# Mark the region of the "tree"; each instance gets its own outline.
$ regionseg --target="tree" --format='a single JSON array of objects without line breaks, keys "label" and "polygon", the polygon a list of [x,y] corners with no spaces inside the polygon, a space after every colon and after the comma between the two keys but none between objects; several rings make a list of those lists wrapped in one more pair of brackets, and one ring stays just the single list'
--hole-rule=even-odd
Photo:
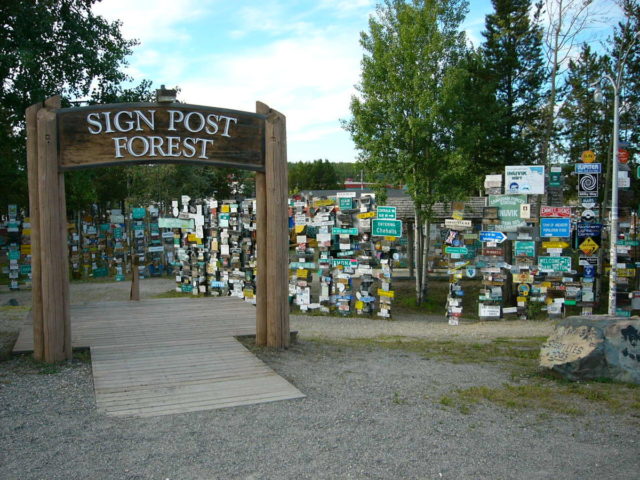
[{"label": "tree", "polygon": [[499,121],[494,139],[497,143],[496,150],[501,152],[500,165],[535,163],[540,161],[538,147],[541,136],[542,107],[544,99],[542,89],[545,80],[544,65],[542,53],[542,30],[530,21],[531,0],[492,0],[494,12],[486,17],[485,30],[483,34],[485,41],[482,47],[485,65],[494,90],[495,99],[499,113],[497,117]]},{"label": "tree", "polygon": [[62,94],[67,104],[69,99],[90,97],[94,91],[107,89],[109,85],[117,85],[128,78],[121,69],[136,42],[122,38],[119,22],[110,22],[92,13],[91,6],[98,0],[13,0],[0,3],[0,184],[4,185],[0,192],[0,204],[5,206],[9,201],[26,205],[27,195],[24,115],[27,107],[55,94]]},{"label": "tree", "polygon": [[600,10],[598,4],[592,0],[545,0],[539,3],[540,14],[546,19],[543,39],[544,43],[547,69],[549,73],[549,92],[544,113],[544,132],[541,147],[541,158],[544,163],[550,163],[550,148],[558,133],[555,125],[557,116],[559,112],[556,106],[560,98],[561,86],[561,80],[566,72],[567,65],[578,46],[578,38],[584,31],[593,26],[604,17]]},{"label": "tree", "polygon": [[[369,22],[369,32],[361,32],[361,45],[365,51],[358,93],[351,101],[352,118],[344,123],[359,150],[359,159],[368,177],[375,179],[384,178],[388,183],[405,185],[415,205],[418,273],[416,277],[416,301],[421,303],[427,290],[426,262],[429,246],[428,225],[433,216],[433,204],[465,194],[468,180],[468,160],[457,147],[452,130],[444,121],[446,107],[461,93],[455,89],[455,79],[460,73],[460,62],[466,50],[464,33],[460,31],[460,24],[464,17],[467,3],[459,0],[414,0],[408,3],[400,0],[386,0]],[[423,226],[426,220],[427,239],[423,238]]]},{"label": "tree", "polygon": [[289,188],[290,192],[295,193],[305,190],[330,190],[340,188],[342,182],[339,182],[337,174],[333,164],[327,160],[318,159],[308,163],[304,162],[292,163],[289,164]]}]

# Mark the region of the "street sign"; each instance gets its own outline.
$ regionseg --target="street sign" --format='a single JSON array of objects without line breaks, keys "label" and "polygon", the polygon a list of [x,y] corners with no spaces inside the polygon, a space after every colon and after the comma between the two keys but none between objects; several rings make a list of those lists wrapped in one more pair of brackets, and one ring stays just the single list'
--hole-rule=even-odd
[{"label": "street sign", "polygon": [[540,206],[540,217],[554,217],[571,218],[571,207],[565,206],[558,207],[552,206]]},{"label": "street sign", "polygon": [[471,220],[463,220],[449,219],[445,219],[445,226],[450,229],[458,230],[462,230],[471,228],[472,224]]},{"label": "street sign", "polygon": [[505,166],[505,193],[511,193],[516,194],[520,193],[527,194],[544,194],[545,174],[545,170],[544,166],[532,166],[519,165],[515,166]]},{"label": "street sign", "polygon": [[587,255],[592,255],[598,250],[599,246],[591,237],[587,237],[581,244],[580,242],[579,248],[581,251]]},{"label": "street sign", "polygon": [[372,219],[372,235],[377,236],[385,236],[402,237],[402,221],[398,220]]},{"label": "street sign", "polygon": [[546,272],[568,272],[571,268],[571,257],[561,256],[556,257],[538,257],[538,264],[539,270]]},{"label": "street sign", "polygon": [[540,218],[540,236],[545,238],[554,237],[560,237],[562,238],[571,236],[571,218]]},{"label": "street sign", "polygon": [[489,195],[488,207],[498,207],[498,217],[500,221],[500,224],[493,226],[498,230],[507,232],[511,231],[514,232],[518,230],[518,228],[526,226],[526,222],[520,218],[520,205],[526,203],[527,203],[527,195]]},{"label": "street sign", "polygon": [[467,254],[469,250],[465,247],[452,247],[448,246],[446,247],[445,248],[445,253],[450,254]]},{"label": "street sign", "polygon": [[629,153],[626,149],[619,148],[618,151],[618,159],[621,164],[627,164],[629,161]]},{"label": "street sign", "polygon": [[390,206],[378,206],[377,211],[377,218],[380,219],[390,219],[395,220],[396,218],[397,211],[396,207]]},{"label": "street sign", "polygon": [[598,197],[598,179],[599,175],[595,173],[591,173],[587,174],[578,174],[578,197]]},{"label": "street sign", "polygon": [[581,157],[582,161],[586,163],[591,163],[595,162],[596,156],[596,155],[593,151],[587,150],[588,151],[583,151]]},{"label": "street sign", "polygon": [[520,205],[520,218],[525,219],[529,219],[531,215],[531,205],[527,203]]},{"label": "street sign", "polygon": [[579,174],[597,174],[601,173],[601,163],[576,163],[575,166],[575,172]]},{"label": "street sign", "polygon": [[490,242],[501,243],[508,238],[503,232],[493,231],[481,231],[479,237],[481,242],[485,243]]},{"label": "street sign", "polygon": [[514,252],[516,256],[535,257],[535,241],[514,241]]},{"label": "street sign", "polygon": [[571,245],[567,242],[563,241],[548,241],[546,242],[542,242],[542,248],[549,249],[558,249],[567,248]]},{"label": "street sign", "polygon": [[341,197],[339,197],[338,200],[339,202],[339,206],[340,210],[351,210],[353,207],[353,202],[352,198],[348,197],[347,198]]}]

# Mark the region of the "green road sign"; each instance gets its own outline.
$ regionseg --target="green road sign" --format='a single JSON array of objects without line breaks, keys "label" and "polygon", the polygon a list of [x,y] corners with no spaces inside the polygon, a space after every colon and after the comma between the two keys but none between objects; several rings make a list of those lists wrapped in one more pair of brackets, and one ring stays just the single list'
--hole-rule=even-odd
[{"label": "green road sign", "polygon": [[447,246],[445,249],[445,253],[450,254],[466,254],[469,252],[468,251],[467,247],[453,247]]},{"label": "green road sign", "polygon": [[333,227],[332,230],[332,234],[337,235],[341,234],[350,235],[358,235],[358,229],[356,228],[343,228]]},{"label": "green road sign", "polygon": [[380,219],[390,219],[395,220],[396,218],[396,207],[390,206],[378,206],[377,209],[377,218]]},{"label": "green road sign", "polygon": [[339,206],[340,210],[349,210],[353,208],[353,203],[352,198],[345,198],[342,197],[338,198],[339,202]]},{"label": "green road sign", "polygon": [[379,236],[402,237],[402,221],[398,220],[374,219],[372,221],[372,235]]},{"label": "green road sign", "polygon": [[557,272],[568,272],[571,268],[571,257],[561,256],[556,257],[538,257],[538,265],[540,270],[548,272],[550,271]]}]

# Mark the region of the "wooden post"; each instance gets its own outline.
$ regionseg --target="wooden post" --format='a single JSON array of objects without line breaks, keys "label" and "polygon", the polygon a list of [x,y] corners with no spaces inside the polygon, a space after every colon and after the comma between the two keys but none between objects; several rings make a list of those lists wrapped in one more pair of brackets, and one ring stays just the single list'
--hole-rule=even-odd
[{"label": "wooden post", "polygon": [[38,146],[37,113],[42,108],[42,104],[35,104],[26,109],[27,155],[29,201],[29,213],[31,228],[31,248],[32,300],[32,308],[31,312],[33,325],[34,357],[37,361],[43,361],[44,357],[43,332],[43,313],[42,296],[40,227],[38,178]]},{"label": "wooden post", "polygon": [[37,175],[40,257],[40,276],[41,280],[43,361],[50,363],[72,358],[69,306],[66,209],[63,174],[59,173],[56,116],[55,109],[60,107],[60,97],[56,96],[47,100],[44,107],[37,112]]},{"label": "wooden post", "polygon": [[[269,288],[266,280],[267,264],[267,209],[266,186],[266,175],[262,172],[256,172],[255,176],[256,194],[256,225],[257,259],[256,312],[256,345],[261,346],[267,346],[267,300],[269,293]],[[260,102],[256,102],[256,112],[264,115],[268,115],[270,110],[268,106]]]},{"label": "wooden post", "polygon": [[267,226],[266,231],[266,250],[262,255],[266,254],[266,274],[262,274],[268,286],[266,304],[267,330],[267,346],[277,348],[286,348],[290,341],[288,293],[288,248],[289,244],[288,223],[288,205],[287,201],[288,191],[286,143],[286,119],[282,114],[259,102],[257,106],[258,113],[267,114],[265,134],[266,140],[265,165],[265,189]]},{"label": "wooden post", "polygon": [[132,280],[130,292],[130,301],[139,301],[140,299],[139,286],[140,288],[139,271],[138,267],[139,265],[139,259],[137,255],[134,255],[132,259]]}]

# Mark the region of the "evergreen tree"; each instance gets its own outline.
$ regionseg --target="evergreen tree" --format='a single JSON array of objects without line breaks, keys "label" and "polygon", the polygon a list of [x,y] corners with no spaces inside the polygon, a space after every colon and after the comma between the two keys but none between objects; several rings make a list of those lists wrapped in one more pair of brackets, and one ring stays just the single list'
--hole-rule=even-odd
[{"label": "evergreen tree", "polygon": [[498,114],[495,119],[497,123],[494,137],[495,149],[499,154],[499,161],[501,165],[538,163],[539,159],[539,143],[542,137],[542,110],[544,99],[542,91],[545,80],[544,63],[542,51],[542,30],[530,20],[531,0],[492,0],[494,12],[486,17],[484,36],[485,40],[482,49],[489,80],[494,90],[494,95]]}]

